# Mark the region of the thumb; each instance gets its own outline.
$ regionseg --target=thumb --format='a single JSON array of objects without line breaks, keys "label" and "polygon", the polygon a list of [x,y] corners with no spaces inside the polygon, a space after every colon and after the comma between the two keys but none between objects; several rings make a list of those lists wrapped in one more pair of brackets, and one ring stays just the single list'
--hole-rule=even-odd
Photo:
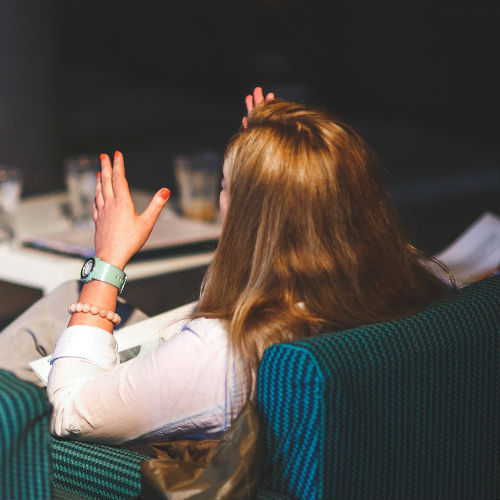
[{"label": "thumb", "polygon": [[148,224],[152,227],[155,223],[161,211],[166,204],[169,198],[170,194],[170,190],[167,188],[162,188],[154,195],[151,201],[148,206],[141,215],[141,218],[145,219],[146,224]]}]

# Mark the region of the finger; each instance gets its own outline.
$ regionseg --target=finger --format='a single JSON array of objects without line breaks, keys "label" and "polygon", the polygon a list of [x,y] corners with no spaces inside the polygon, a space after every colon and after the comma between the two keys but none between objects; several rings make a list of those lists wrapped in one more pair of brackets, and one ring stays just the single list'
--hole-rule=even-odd
[{"label": "finger", "polygon": [[101,172],[98,172],[97,175],[96,188],[96,192],[95,201],[97,210],[102,208],[104,204],[104,200],[102,192],[102,187],[101,176],[102,178]]},{"label": "finger", "polygon": [[125,176],[125,172],[123,154],[119,151],[115,151],[114,158],[112,173],[113,191],[116,198],[124,197],[123,198],[131,199],[128,183]]},{"label": "finger", "polygon": [[267,101],[274,100],[275,96],[274,93],[270,92],[266,95],[266,96],[265,100]]},{"label": "finger", "polygon": [[105,200],[114,198],[112,183],[112,169],[111,162],[107,154],[101,154],[100,158],[101,160],[101,183],[103,199]]},{"label": "finger", "polygon": [[263,92],[261,87],[256,87],[254,90],[254,95],[253,93],[255,107],[256,106],[257,106],[263,102],[264,100]]},{"label": "finger", "polygon": [[93,216],[93,220],[95,225],[97,222],[98,212],[96,204],[96,203],[95,199],[94,202],[92,206]]},{"label": "finger", "polygon": [[247,117],[243,117],[242,120],[242,125],[244,129],[248,128],[248,122]]},{"label": "finger", "polygon": [[254,108],[253,97],[252,95],[247,95],[245,99],[245,102],[247,110],[247,114],[250,114]]},{"label": "finger", "polygon": [[170,190],[167,188],[162,188],[154,195],[151,201],[140,217],[144,220],[144,224],[145,224],[149,231],[151,231],[161,211],[166,204],[170,196]]}]

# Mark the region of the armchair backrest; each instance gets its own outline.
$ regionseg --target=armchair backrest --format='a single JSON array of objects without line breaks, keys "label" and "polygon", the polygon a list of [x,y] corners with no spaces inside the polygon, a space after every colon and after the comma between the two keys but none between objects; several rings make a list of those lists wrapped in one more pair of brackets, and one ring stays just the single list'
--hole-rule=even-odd
[{"label": "armchair backrest", "polygon": [[290,497],[309,500],[318,499],[483,499],[498,498],[500,395],[499,345],[500,331],[500,278],[495,276],[451,293],[447,299],[405,319],[368,325],[349,330],[319,335],[299,341],[272,346],[266,350],[258,374],[257,403],[264,420],[268,465],[265,487]]}]

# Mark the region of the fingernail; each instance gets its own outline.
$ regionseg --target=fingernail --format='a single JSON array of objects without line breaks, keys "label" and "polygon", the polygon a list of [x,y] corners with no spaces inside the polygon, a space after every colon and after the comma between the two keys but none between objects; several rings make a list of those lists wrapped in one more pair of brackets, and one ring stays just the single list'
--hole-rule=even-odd
[{"label": "fingernail", "polygon": [[97,178],[100,179],[101,177],[101,171],[98,171],[97,174]]},{"label": "fingernail", "polygon": [[106,159],[106,154],[101,154],[100,156],[100,160],[103,161]]},{"label": "fingernail", "polygon": [[170,195],[170,190],[167,188],[162,188],[159,193],[162,198],[166,200],[168,200],[168,199]]},{"label": "fingernail", "polygon": [[116,158],[121,155],[120,151],[115,151],[114,156]]}]

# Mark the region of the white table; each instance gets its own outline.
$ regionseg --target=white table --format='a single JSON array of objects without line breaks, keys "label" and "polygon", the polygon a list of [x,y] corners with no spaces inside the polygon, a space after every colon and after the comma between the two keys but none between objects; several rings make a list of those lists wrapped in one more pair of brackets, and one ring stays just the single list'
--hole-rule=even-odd
[{"label": "white table", "polygon": [[[16,228],[16,239],[8,244],[0,244],[0,280],[8,281],[14,283],[41,289],[46,293],[50,291],[65,281],[79,278],[83,258],[69,257],[50,253],[40,250],[23,247],[20,242],[27,238],[42,235],[46,232],[56,229],[66,229],[71,227],[71,221],[62,214],[61,207],[67,200],[66,193],[54,193],[28,198],[22,201],[17,215]],[[211,262],[213,255],[211,251],[186,255],[170,256],[129,263],[126,269],[129,281],[207,265]],[[150,201],[151,194],[134,190],[133,197],[139,211]]]}]

